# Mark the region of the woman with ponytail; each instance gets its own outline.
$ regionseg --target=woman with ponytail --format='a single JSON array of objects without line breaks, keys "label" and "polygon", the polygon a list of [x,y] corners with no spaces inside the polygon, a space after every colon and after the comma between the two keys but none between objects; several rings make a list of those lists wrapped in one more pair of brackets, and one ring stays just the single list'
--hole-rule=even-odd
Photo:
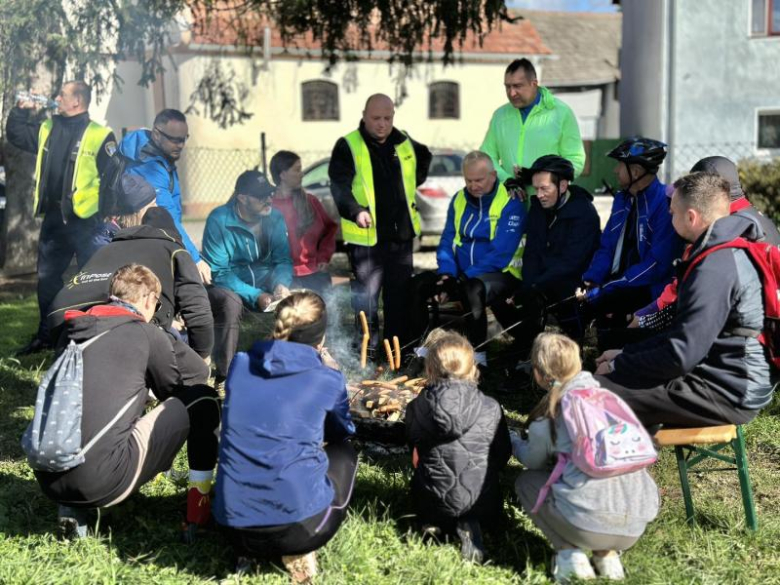
[{"label": "woman with ponytail", "polygon": [[227,534],[242,565],[249,559],[281,559],[291,573],[294,582],[308,582],[316,572],[315,552],[332,538],[345,518],[356,475],[357,455],[348,440],[355,430],[350,417],[345,379],[327,354],[323,346],[327,320],[326,307],[321,297],[311,292],[293,292],[277,306],[273,340],[255,342],[249,353],[236,353],[226,381],[214,515]]},{"label": "woman with ponytail", "polygon": [[276,153],[270,161],[270,170],[273,181],[277,188],[274,195],[273,207],[282,213],[286,223],[294,273],[293,287],[310,289],[322,294],[331,286],[331,278],[327,268],[335,249],[335,241],[338,225],[327,213],[318,199],[301,188],[302,169],[300,156],[292,152],[283,150]]}]

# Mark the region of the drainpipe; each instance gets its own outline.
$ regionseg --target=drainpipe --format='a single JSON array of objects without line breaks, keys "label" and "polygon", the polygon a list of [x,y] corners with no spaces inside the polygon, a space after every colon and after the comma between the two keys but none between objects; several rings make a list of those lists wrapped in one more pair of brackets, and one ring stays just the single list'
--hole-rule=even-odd
[{"label": "drainpipe", "polygon": [[677,147],[675,133],[675,109],[676,105],[675,92],[675,63],[676,41],[676,15],[677,3],[672,0],[665,0],[666,17],[667,80],[666,119],[665,140],[669,146],[668,152],[665,162],[665,174],[666,184],[671,183],[674,178],[675,151]]}]

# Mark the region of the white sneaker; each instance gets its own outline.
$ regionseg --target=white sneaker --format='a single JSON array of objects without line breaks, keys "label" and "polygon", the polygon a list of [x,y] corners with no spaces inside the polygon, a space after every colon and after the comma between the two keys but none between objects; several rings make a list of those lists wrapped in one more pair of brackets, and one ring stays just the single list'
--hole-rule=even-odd
[{"label": "white sneaker", "polygon": [[586,554],[581,549],[564,549],[557,552],[554,559],[552,574],[556,583],[569,583],[570,579],[575,578],[583,580],[594,579],[595,575],[594,571]]},{"label": "white sneaker", "polygon": [[592,557],[592,563],[599,576],[612,580],[623,580],[625,576],[624,570],[619,553],[615,551],[612,551],[605,556],[598,556],[594,554]]}]

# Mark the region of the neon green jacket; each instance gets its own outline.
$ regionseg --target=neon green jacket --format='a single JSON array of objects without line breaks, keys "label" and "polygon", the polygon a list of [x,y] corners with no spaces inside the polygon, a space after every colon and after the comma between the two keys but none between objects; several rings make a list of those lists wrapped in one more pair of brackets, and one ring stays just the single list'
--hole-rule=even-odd
[{"label": "neon green jacket", "polygon": [[585,152],[576,118],[570,107],[550,93],[548,89],[540,86],[541,100],[531,111],[524,124],[518,109],[508,103],[497,109],[492,116],[488,131],[480,149],[492,158],[499,178],[502,182],[513,175],[513,164],[528,169],[536,159],[544,155],[553,154],[566,158],[573,164],[576,177],[582,172],[585,161]]}]

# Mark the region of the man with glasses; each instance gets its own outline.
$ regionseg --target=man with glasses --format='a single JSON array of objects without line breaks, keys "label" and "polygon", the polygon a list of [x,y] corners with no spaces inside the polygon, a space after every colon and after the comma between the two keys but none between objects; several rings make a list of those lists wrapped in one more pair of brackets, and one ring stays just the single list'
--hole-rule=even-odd
[{"label": "man with glasses", "polygon": [[177,170],[175,164],[180,158],[189,135],[186,117],[181,111],[166,108],[157,114],[151,130],[143,129],[128,133],[121,142],[119,148],[120,153],[132,161],[127,172],[141,176],[155,188],[157,200],[157,205],[166,209],[170,213],[188,251],[195,262],[204,284],[211,284],[211,271],[209,265],[201,258],[197,247],[183,228],[180,184]]},{"label": "man with glasses", "polygon": [[224,379],[237,347],[240,321],[244,309],[264,311],[272,302],[288,295],[293,276],[293,267],[284,217],[279,211],[272,208],[271,201],[274,189],[262,172],[246,171],[237,178],[233,197],[225,204],[213,210],[208,217],[203,236],[203,255],[213,271],[214,286],[207,290],[214,317],[214,359],[218,383]]}]

